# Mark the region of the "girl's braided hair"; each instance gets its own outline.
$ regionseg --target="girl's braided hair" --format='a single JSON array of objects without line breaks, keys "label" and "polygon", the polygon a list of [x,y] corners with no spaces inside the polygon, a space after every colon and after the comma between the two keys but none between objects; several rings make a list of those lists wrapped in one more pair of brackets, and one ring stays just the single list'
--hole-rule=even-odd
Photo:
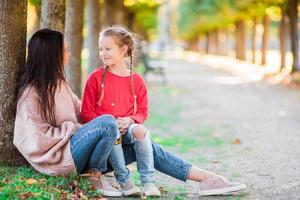
[{"label": "girl's braided hair", "polygon": [[[101,31],[100,33],[100,37],[105,36],[109,36],[114,38],[116,43],[121,47],[125,45],[128,47],[127,53],[126,56],[130,58],[129,66],[130,72],[130,84],[131,90],[133,97],[134,102],[133,109],[134,115],[137,111],[137,99],[136,95],[134,91],[134,86],[133,75],[134,71],[133,60],[133,56],[135,44],[134,40],[133,35],[129,30],[123,27],[118,26],[114,26],[112,27],[108,27]],[[101,85],[101,92],[99,101],[96,103],[100,106],[102,102],[104,97],[104,87],[105,79],[107,74],[108,66],[105,66],[102,74]]]}]

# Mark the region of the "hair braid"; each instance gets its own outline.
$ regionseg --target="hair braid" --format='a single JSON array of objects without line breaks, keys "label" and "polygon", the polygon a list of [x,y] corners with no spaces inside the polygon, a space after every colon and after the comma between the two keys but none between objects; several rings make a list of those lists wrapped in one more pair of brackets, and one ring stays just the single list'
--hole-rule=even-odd
[{"label": "hair braid", "polygon": [[104,71],[102,73],[101,86],[100,84],[101,90],[101,92],[100,97],[97,103],[99,106],[100,106],[103,100],[104,96],[104,84],[108,68],[108,66],[104,66]]},{"label": "hair braid", "polygon": [[134,100],[134,103],[133,114],[136,114],[137,110],[137,99],[136,95],[134,91],[134,87],[133,74],[134,69],[133,66],[133,62],[132,53],[130,56],[130,85]]}]

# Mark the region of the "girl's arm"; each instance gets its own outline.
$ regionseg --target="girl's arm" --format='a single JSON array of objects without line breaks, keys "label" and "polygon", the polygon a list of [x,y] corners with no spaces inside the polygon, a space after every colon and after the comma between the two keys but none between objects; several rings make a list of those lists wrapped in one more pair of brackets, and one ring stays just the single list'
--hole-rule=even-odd
[{"label": "girl's arm", "polygon": [[83,99],[82,103],[82,107],[80,115],[84,123],[86,123],[92,120],[98,116],[95,110],[96,110],[97,94],[97,81],[95,77],[94,76],[90,76],[86,83],[84,91]]}]

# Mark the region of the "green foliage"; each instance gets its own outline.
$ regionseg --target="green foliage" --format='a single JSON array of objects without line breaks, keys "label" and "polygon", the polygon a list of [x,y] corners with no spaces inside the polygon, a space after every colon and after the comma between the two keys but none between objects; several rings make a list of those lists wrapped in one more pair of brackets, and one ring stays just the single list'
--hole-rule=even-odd
[{"label": "green foliage", "polygon": [[180,19],[178,23],[179,28],[181,37],[187,39],[191,39],[201,34],[212,31],[212,30],[226,27],[232,24],[238,20],[248,20],[254,18],[262,18],[266,14],[277,18],[280,14],[280,8],[286,6],[287,0],[222,0],[223,1],[215,0],[182,0],[179,7]]},{"label": "green foliage", "polygon": [[41,5],[41,0],[29,0],[29,3],[35,6],[37,5]]},{"label": "green foliage", "polygon": [[124,3],[129,13],[134,16],[133,23],[133,27],[137,28],[135,29],[140,29],[144,32],[145,32],[148,37],[155,32],[156,32],[157,24],[157,11],[160,5],[159,1],[153,0],[149,1],[143,0],[125,0]]}]

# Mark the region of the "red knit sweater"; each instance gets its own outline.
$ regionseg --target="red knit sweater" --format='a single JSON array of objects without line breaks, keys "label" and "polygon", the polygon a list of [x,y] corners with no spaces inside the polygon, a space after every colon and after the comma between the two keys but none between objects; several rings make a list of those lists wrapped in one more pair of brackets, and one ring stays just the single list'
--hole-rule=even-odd
[{"label": "red knit sweater", "polygon": [[130,76],[122,77],[107,71],[106,77],[104,83],[104,97],[100,106],[96,103],[100,100],[101,90],[102,74],[105,68],[101,67],[100,68],[91,73],[86,83],[84,91],[81,114],[80,115],[82,119],[85,123],[90,121],[99,116],[106,114],[111,114],[116,117],[125,117],[129,116],[137,123],[142,124],[147,119],[148,115],[148,101],[147,88],[145,83],[143,79],[139,74],[135,73],[133,74],[134,90],[137,97],[137,112],[133,116],[134,98],[131,90],[130,83]]}]

